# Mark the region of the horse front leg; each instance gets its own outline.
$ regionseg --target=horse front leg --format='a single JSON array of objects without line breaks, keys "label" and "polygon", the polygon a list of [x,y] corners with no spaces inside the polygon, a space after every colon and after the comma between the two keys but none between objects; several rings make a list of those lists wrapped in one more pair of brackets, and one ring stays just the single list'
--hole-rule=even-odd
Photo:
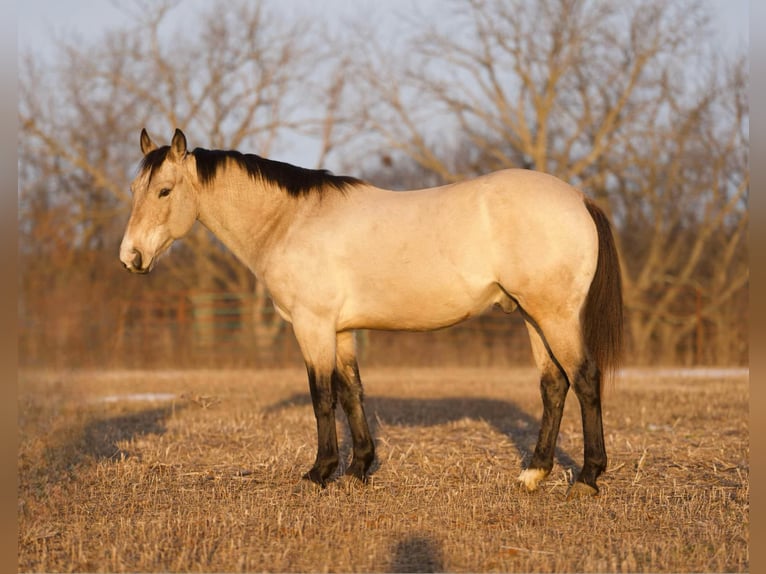
[{"label": "horse front leg", "polygon": [[335,377],[337,395],[348,420],[353,446],[353,455],[351,463],[347,469],[345,474],[356,478],[365,483],[367,474],[375,456],[374,442],[371,436],[363,404],[363,389],[356,359],[354,332],[342,332],[337,335],[337,357]]},{"label": "horse front leg", "polygon": [[307,363],[309,386],[317,428],[317,453],[313,467],[302,477],[325,487],[327,481],[336,470],[339,460],[335,416],[335,397],[332,386],[332,372],[322,371]]},{"label": "horse front leg", "polygon": [[306,363],[309,386],[317,428],[317,452],[314,466],[302,477],[324,487],[337,468],[339,459],[335,419],[336,396],[333,387],[333,372],[335,368],[335,331],[324,326],[329,322],[319,320],[312,316],[293,321],[294,331]]}]

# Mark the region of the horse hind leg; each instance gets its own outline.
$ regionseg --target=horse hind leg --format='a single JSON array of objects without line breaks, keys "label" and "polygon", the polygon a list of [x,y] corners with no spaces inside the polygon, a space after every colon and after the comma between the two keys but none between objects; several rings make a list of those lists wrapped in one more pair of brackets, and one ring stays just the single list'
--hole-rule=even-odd
[{"label": "horse hind leg", "polygon": [[580,403],[584,443],[584,461],[582,469],[568,494],[568,498],[598,493],[597,478],[606,469],[607,461],[603,435],[600,389],[601,373],[583,345],[579,319],[575,317],[566,320],[562,318],[550,319],[536,323],[527,317],[527,324],[535,353],[536,360],[541,369],[541,389],[544,407],[540,433],[530,467],[519,477],[529,490],[534,490],[541,479],[545,477],[552,467],[553,455],[563,412],[565,395],[571,385]]},{"label": "horse hind leg", "polygon": [[552,470],[556,443],[558,435],[566,397],[569,387],[569,383],[565,375],[551,359],[545,344],[533,323],[527,320],[526,324],[529,334],[535,361],[541,373],[540,386],[543,404],[543,412],[539,434],[533,456],[528,467],[521,472],[518,479],[526,488],[530,492],[535,491],[542,480],[547,477]]},{"label": "horse hind leg", "polygon": [[337,335],[336,366],[334,374],[334,389],[348,420],[353,446],[352,461],[344,473],[366,483],[367,474],[375,456],[374,442],[371,436],[363,404],[363,388],[359,373],[356,357],[354,336],[353,332],[344,332]]},{"label": "horse hind leg", "polygon": [[607,458],[603,434],[601,399],[601,373],[594,361],[587,357],[583,362],[574,379],[573,387],[580,403],[584,441],[584,463],[576,481],[572,486],[568,494],[567,498],[589,495],[598,494],[597,477],[605,471],[607,466]]}]

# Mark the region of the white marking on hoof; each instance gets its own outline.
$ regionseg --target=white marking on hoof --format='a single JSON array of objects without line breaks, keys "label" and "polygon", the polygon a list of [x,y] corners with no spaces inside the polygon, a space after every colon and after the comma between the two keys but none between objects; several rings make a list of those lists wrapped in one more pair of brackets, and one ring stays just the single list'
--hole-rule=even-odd
[{"label": "white marking on hoof", "polygon": [[524,469],[517,479],[522,482],[528,491],[532,492],[536,490],[540,481],[541,481],[547,476],[548,472],[542,469]]}]

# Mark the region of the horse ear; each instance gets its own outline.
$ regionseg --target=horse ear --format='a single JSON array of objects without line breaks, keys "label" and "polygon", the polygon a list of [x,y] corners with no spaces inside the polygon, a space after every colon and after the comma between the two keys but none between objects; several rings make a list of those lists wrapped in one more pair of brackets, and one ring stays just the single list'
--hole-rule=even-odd
[{"label": "horse ear", "polygon": [[152,151],[157,147],[155,143],[151,140],[145,128],[142,128],[140,139],[141,151],[145,155]]},{"label": "horse ear", "polygon": [[173,160],[180,160],[185,156],[187,151],[187,144],[185,135],[181,130],[177,128],[172,139],[170,147],[170,155]]}]

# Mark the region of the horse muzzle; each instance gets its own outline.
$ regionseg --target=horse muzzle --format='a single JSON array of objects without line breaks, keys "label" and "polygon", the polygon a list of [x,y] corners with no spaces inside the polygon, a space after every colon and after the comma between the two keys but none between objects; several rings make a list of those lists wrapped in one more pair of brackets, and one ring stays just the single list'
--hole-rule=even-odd
[{"label": "horse muzzle", "polygon": [[145,263],[146,263],[142,254],[138,249],[133,248],[124,253],[121,253],[120,258],[125,268],[132,273],[145,274],[151,270],[151,259],[145,267]]}]

